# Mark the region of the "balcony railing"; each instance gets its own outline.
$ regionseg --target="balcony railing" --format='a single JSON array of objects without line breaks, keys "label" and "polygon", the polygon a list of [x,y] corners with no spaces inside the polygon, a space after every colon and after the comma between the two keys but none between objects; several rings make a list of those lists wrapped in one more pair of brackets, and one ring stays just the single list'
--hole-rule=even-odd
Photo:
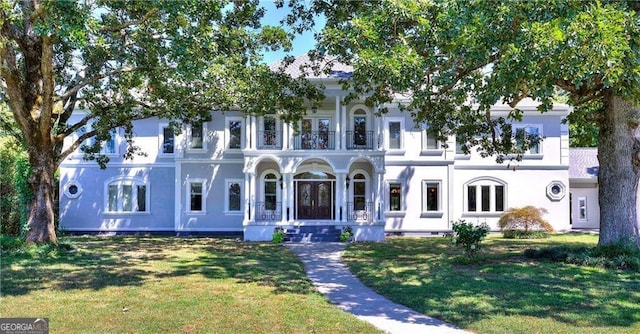
[{"label": "balcony railing", "polygon": [[352,222],[372,222],[374,213],[373,209],[374,205],[373,202],[359,203],[348,202],[347,205],[347,221]]},{"label": "balcony railing", "polygon": [[299,150],[331,150],[335,149],[335,131],[315,131],[313,132],[304,132],[299,135],[294,137],[294,149]]},{"label": "balcony railing", "polygon": [[255,221],[279,221],[282,219],[281,202],[256,202],[256,214]]},{"label": "balcony railing", "polygon": [[282,132],[278,131],[257,131],[257,149],[282,149]]},{"label": "balcony railing", "polygon": [[374,149],[374,131],[346,131],[346,138],[347,136],[346,145],[347,150],[370,150]]}]

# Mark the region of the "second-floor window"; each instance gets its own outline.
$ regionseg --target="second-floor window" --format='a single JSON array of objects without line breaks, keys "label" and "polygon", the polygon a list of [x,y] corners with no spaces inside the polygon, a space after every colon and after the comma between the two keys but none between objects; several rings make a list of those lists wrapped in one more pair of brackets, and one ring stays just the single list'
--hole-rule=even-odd
[{"label": "second-floor window", "polygon": [[161,153],[166,154],[173,154],[174,152],[174,134],[173,130],[170,126],[166,125],[162,125],[164,126],[161,126]]},{"label": "second-floor window", "polygon": [[529,143],[529,149],[523,153],[530,154],[537,154],[541,153],[539,140],[541,134],[540,127],[535,125],[525,125],[523,126],[515,126],[515,140],[518,147],[522,147],[524,145],[525,141]]},{"label": "second-floor window", "polygon": [[242,117],[227,117],[225,121],[226,121],[225,137],[226,149],[238,150],[243,148],[244,140],[243,138],[244,134],[244,123]]},{"label": "second-floor window", "polygon": [[189,145],[189,149],[200,150],[204,148],[204,125],[201,121],[191,125],[190,132]]},{"label": "second-floor window", "polygon": [[401,123],[396,121],[392,121],[394,122],[389,122],[389,149],[401,149],[402,147],[401,132]]}]

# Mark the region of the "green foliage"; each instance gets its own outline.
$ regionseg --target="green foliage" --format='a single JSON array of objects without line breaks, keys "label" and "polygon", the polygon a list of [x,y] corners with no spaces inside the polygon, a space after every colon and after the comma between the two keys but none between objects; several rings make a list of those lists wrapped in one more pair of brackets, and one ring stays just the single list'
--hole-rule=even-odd
[{"label": "green foliage", "polygon": [[0,169],[2,172],[0,175],[0,232],[3,234],[14,235],[24,235],[28,218],[29,206],[32,196],[28,181],[30,174],[30,166],[24,149],[11,137],[0,138]]},{"label": "green foliage", "polygon": [[454,245],[463,247],[465,256],[472,259],[481,247],[481,242],[487,235],[489,231],[489,227],[485,222],[479,225],[475,225],[461,219],[453,223],[452,227],[454,234],[452,237],[452,242]]},{"label": "green foliage", "polygon": [[502,214],[499,220],[498,225],[502,231],[517,230],[528,231],[532,230],[536,231],[543,230],[547,232],[553,231],[552,225],[547,221],[542,218],[542,215],[548,211],[543,208],[538,208],[531,206],[526,206],[519,208],[511,208]]},{"label": "green foliage", "polygon": [[545,238],[549,236],[549,234],[543,230],[527,230],[529,231],[521,230],[503,230],[503,237],[509,239],[538,239]]},{"label": "green foliage", "polygon": [[276,228],[272,236],[272,243],[277,244],[283,243],[285,238],[286,234],[283,228],[279,227],[277,228]]},{"label": "green foliage", "polygon": [[562,262],[584,266],[609,268],[614,269],[627,269],[640,272],[640,249],[628,244],[613,245],[594,247],[570,247],[564,246],[541,248],[536,249],[530,248],[525,250],[524,255],[530,258],[543,258],[558,262]]},{"label": "green foliage", "polygon": [[0,234],[0,250],[4,253],[12,251],[19,249],[25,244],[24,239],[18,236],[4,234]]},{"label": "green foliage", "polygon": [[342,242],[350,242],[353,236],[352,228],[349,226],[345,226],[347,227],[344,227],[340,235],[339,240]]}]

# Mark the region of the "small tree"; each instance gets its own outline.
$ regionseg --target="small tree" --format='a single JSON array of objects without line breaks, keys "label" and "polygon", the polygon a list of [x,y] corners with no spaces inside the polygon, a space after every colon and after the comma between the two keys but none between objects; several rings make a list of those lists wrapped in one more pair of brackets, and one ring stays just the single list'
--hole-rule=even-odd
[{"label": "small tree", "polygon": [[548,232],[552,232],[553,228],[548,221],[542,218],[543,214],[547,213],[547,210],[543,208],[538,208],[531,206],[526,206],[521,208],[511,208],[501,215],[498,224],[501,230],[505,233],[505,237],[510,236],[515,236],[514,231],[524,231],[523,235],[528,235],[532,232],[539,232],[543,231]]},{"label": "small tree", "polygon": [[452,227],[454,234],[452,241],[453,244],[461,246],[464,248],[464,253],[469,257],[473,257],[480,248],[480,243],[487,235],[490,229],[486,223],[476,225],[461,219],[453,223]]}]

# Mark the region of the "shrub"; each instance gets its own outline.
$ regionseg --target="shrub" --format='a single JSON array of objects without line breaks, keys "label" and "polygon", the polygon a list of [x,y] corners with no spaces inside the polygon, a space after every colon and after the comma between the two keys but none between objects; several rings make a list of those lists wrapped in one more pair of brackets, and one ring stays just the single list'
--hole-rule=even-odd
[{"label": "shrub", "polygon": [[345,226],[347,227],[344,227],[340,235],[340,241],[342,242],[346,242],[350,241],[353,235],[352,230],[353,229],[349,226]]},{"label": "shrub", "polygon": [[525,257],[540,259],[548,259],[553,261],[579,265],[583,266],[600,267],[616,269],[628,269],[636,271],[640,271],[640,249],[627,245],[613,245],[611,246],[601,246],[593,248],[583,247],[551,247],[540,249],[527,249],[524,253]]},{"label": "shrub", "polygon": [[452,244],[464,247],[464,253],[469,257],[473,257],[480,248],[481,247],[480,243],[487,235],[489,231],[489,226],[485,223],[476,226],[463,220],[454,221],[452,228],[454,232],[452,239]]},{"label": "shrub", "polygon": [[[527,206],[520,208],[511,208],[501,215],[498,224],[505,238],[517,238],[521,239],[528,238],[539,238],[547,236],[544,232],[553,232],[553,227],[541,216],[548,211],[543,208],[538,208],[531,206]],[[529,233],[529,231],[539,231],[542,233]],[[525,233],[514,232],[516,231],[524,231]]]},{"label": "shrub", "polygon": [[13,251],[18,249],[25,245],[25,241],[21,238],[16,236],[6,235],[2,234],[1,236],[0,234],[0,249],[4,252],[9,251]]},{"label": "shrub", "polygon": [[540,230],[532,230],[528,231],[520,230],[503,230],[503,237],[510,239],[536,239],[545,238],[549,236],[547,232]]},{"label": "shrub", "polygon": [[274,233],[272,237],[272,243],[276,244],[283,243],[285,238],[286,234],[283,228],[281,227],[277,227],[274,231]]}]

